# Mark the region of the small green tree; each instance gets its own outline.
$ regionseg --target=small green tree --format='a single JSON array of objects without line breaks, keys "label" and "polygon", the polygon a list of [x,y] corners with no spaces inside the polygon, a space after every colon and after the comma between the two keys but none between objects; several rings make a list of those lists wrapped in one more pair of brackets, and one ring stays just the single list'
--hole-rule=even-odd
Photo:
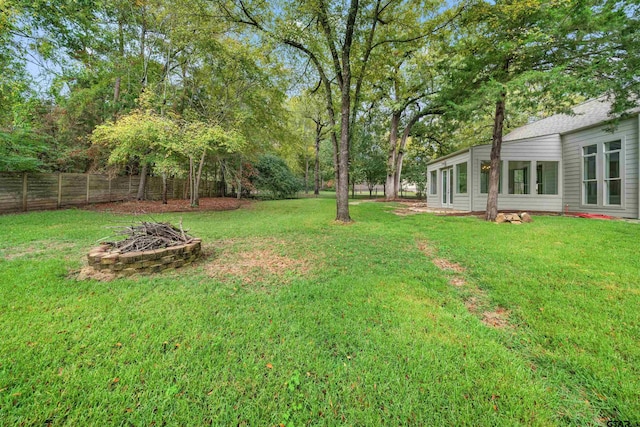
[{"label": "small green tree", "polygon": [[107,147],[110,151],[108,164],[123,164],[133,158],[138,158],[143,166],[141,175],[141,179],[137,197],[140,201],[144,196],[144,189],[148,165],[155,163],[165,166],[164,173],[175,166],[175,162],[170,159],[172,153],[166,149],[170,147],[178,132],[177,126],[171,118],[157,115],[151,108],[134,110],[127,115],[122,117],[116,122],[108,122],[95,128],[91,137],[92,142]]},{"label": "small green tree", "polygon": [[273,155],[264,155],[259,160],[255,166],[257,173],[253,180],[254,185],[259,191],[264,192],[267,197],[277,199],[292,198],[296,196],[296,193],[302,190],[303,184],[300,179],[293,174],[283,159]]},{"label": "small green tree", "polygon": [[245,144],[243,136],[234,130],[225,130],[221,126],[208,124],[200,121],[192,121],[183,123],[181,136],[175,140],[171,148],[189,159],[190,202],[192,207],[199,206],[199,187],[201,180],[203,167],[208,154],[213,154],[217,156],[238,152]]}]

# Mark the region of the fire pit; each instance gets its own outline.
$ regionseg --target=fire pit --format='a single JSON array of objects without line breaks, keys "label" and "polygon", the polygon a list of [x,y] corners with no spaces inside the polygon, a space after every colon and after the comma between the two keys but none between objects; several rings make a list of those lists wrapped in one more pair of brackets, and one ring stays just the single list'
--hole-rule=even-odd
[{"label": "fire pit", "polygon": [[96,270],[111,273],[115,275],[130,275],[138,273],[155,273],[171,268],[177,268],[190,263],[199,257],[201,253],[201,239],[188,236],[180,225],[179,229],[167,223],[158,223],[143,222],[138,226],[123,227],[117,234],[129,236],[123,240],[103,243],[89,252],[88,257],[89,265]]}]

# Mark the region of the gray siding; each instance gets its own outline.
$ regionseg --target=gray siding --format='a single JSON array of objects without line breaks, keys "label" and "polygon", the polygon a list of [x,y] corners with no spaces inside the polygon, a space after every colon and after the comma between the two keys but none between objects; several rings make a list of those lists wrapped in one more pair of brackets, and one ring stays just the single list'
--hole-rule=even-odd
[{"label": "gray siding", "polygon": [[[453,204],[452,208],[456,210],[467,211],[471,210],[470,200],[471,198],[471,189],[473,184],[472,169],[470,159],[470,151],[466,151],[454,156],[446,158],[441,161],[428,165],[427,170],[430,181],[432,171],[437,171],[437,194],[431,194],[431,183],[428,184],[427,203],[429,207],[438,208],[443,207],[442,182],[442,169],[453,167],[454,175],[454,179],[452,184],[453,194]],[[458,194],[458,186],[456,170],[456,165],[467,162],[467,192],[463,194]]]},{"label": "gray siding", "polygon": [[[503,164],[503,172],[500,178],[502,182],[502,191],[498,197],[498,210],[519,210],[562,212],[562,179],[558,180],[558,195],[542,195],[536,194],[535,182],[536,178],[535,161],[558,161],[559,178],[561,178],[563,166],[561,141],[559,135],[550,135],[507,142],[503,144],[501,152],[501,160]],[[473,173],[471,177],[473,198],[471,207],[472,211],[482,211],[486,210],[487,194],[480,193],[480,167],[482,162],[490,159],[491,145],[474,146],[472,157]],[[531,161],[531,173],[530,178],[531,194],[508,194],[508,161]]]},{"label": "gray siding", "polygon": [[[563,204],[568,205],[568,210],[574,212],[581,212],[600,213],[618,217],[639,218],[639,185],[638,181],[639,167],[638,149],[639,145],[639,119],[637,116],[621,121],[613,133],[605,131],[604,126],[599,126],[568,134],[563,136],[564,179],[565,183]],[[622,140],[622,203],[621,207],[607,206],[603,203],[603,180],[604,168],[603,143]],[[598,178],[598,205],[583,205],[582,200],[582,146],[598,144],[597,168]]]}]

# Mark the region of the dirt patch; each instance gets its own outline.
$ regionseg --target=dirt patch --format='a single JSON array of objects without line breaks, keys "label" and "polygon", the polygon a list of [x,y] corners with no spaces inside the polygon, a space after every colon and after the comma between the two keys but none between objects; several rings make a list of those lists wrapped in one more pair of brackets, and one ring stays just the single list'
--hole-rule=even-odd
[{"label": "dirt patch", "polygon": [[461,273],[465,271],[465,268],[458,264],[442,258],[435,258],[431,260],[436,266],[442,270],[446,270],[453,271],[457,273]]},{"label": "dirt patch", "polygon": [[481,316],[481,320],[485,325],[496,328],[504,328],[509,326],[509,322],[510,312],[503,308],[499,307],[494,311],[484,311]]},{"label": "dirt patch", "polygon": [[463,273],[466,269],[461,265],[443,258],[435,258],[437,253],[437,249],[431,245],[427,240],[421,240],[417,241],[417,245],[421,252],[431,260],[436,266],[442,270],[447,271],[452,271],[456,273]]},{"label": "dirt patch", "polygon": [[435,258],[437,251],[427,240],[420,240],[416,242],[419,249],[441,270],[446,271],[453,272],[449,278],[450,285],[470,293],[471,296],[464,300],[465,308],[472,314],[480,318],[481,322],[487,326],[495,328],[504,328],[509,326],[510,312],[503,308],[499,307],[492,311],[485,310],[489,305],[489,299],[484,291],[476,285],[472,283],[468,283],[461,275],[466,269],[461,265],[443,258]]},{"label": "dirt patch", "polygon": [[474,314],[478,313],[478,307],[480,304],[478,297],[474,296],[471,297],[465,300],[464,304],[468,311]]},{"label": "dirt patch", "polygon": [[76,275],[75,272],[69,275],[71,277],[75,277],[76,280],[81,281],[92,279],[99,281],[106,282],[114,280],[117,277],[112,273],[105,270],[97,270],[89,266],[85,266]]},{"label": "dirt patch", "polygon": [[249,206],[251,202],[247,200],[232,198],[224,198],[204,198],[200,199],[199,207],[194,208],[190,206],[189,200],[177,199],[168,200],[168,204],[164,204],[160,201],[132,201],[92,204],[85,207],[88,210],[121,214],[127,214],[140,215],[156,213],[179,212],[221,211],[234,210],[243,207]]},{"label": "dirt patch", "polygon": [[[215,244],[217,257],[205,265],[205,270],[210,277],[214,277],[222,281],[239,279],[246,284],[253,284],[273,281],[282,284],[288,283],[293,276],[301,276],[310,272],[310,265],[308,260],[296,259],[277,250],[278,246],[282,248],[286,247],[287,243],[283,241],[269,240],[261,241],[253,241],[251,245],[245,245],[250,242],[226,241],[225,244],[234,243],[241,249],[235,251],[229,248],[225,249],[221,244]],[[243,246],[254,246],[251,248],[243,249]]]},{"label": "dirt patch", "polygon": [[429,212],[433,212],[428,208],[426,203],[414,202],[401,202],[400,204],[403,206],[394,210],[393,213],[399,216],[405,216],[412,215]]},{"label": "dirt patch", "polygon": [[422,241],[417,241],[418,248],[423,252],[425,256],[431,258],[435,256],[437,252],[437,249],[430,244],[431,243],[425,240],[420,240]]},{"label": "dirt patch", "polygon": [[454,276],[449,280],[449,284],[456,287],[462,287],[466,285],[467,283],[464,279],[458,276]]}]

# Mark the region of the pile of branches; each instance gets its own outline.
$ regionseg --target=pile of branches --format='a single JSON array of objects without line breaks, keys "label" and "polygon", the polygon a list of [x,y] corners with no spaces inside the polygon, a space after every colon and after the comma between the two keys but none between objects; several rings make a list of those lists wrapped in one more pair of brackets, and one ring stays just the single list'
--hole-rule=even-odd
[{"label": "pile of branches", "polygon": [[183,231],[181,222],[179,229],[168,223],[141,222],[140,225],[122,227],[116,232],[116,236],[128,236],[122,240],[105,243],[122,253],[152,250],[159,249],[186,244],[191,242],[194,239]]}]

